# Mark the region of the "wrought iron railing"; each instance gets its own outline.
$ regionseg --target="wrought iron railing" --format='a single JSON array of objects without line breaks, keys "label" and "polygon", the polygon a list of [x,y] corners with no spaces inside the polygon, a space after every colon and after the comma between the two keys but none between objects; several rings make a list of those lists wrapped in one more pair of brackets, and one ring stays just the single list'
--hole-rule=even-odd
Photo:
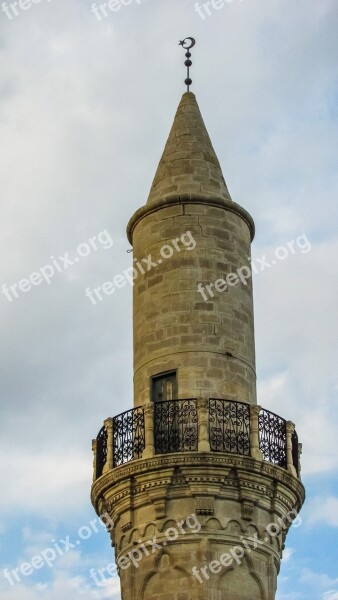
[{"label": "wrought iron railing", "polygon": [[[256,451],[260,449],[264,460],[284,468],[288,468],[291,458],[298,477],[300,472],[298,436],[295,430],[288,439],[287,422],[277,415],[264,409],[253,411],[253,407],[246,403],[225,399],[209,399],[208,409],[204,400],[200,405],[197,399],[181,399],[153,403],[153,409],[147,413],[147,434],[145,426],[145,407],[138,407],[123,413],[106,422],[96,438],[96,478],[101,477],[108,460],[110,469],[142,457],[143,451],[147,448],[148,455],[199,451],[198,448],[210,444],[210,451],[256,457]],[[287,443],[291,446],[291,453],[287,453]]]},{"label": "wrought iron railing", "polygon": [[145,445],[144,411],[143,407],[138,407],[120,414],[113,419],[113,466],[115,467],[128,462],[133,459],[140,458],[144,449]]},{"label": "wrought iron railing", "polygon": [[209,438],[210,448],[212,451],[250,455],[250,408],[248,404],[234,401],[218,399],[209,399]]},{"label": "wrought iron railing", "polygon": [[175,452],[196,451],[198,448],[198,422],[197,399],[189,399],[187,400],[174,400],[170,401],[156,402],[154,406],[154,431],[155,453],[160,454]]},{"label": "wrought iron railing", "polygon": [[102,474],[104,466],[107,460],[107,449],[108,435],[107,430],[105,426],[103,426],[100,431],[96,439],[96,477],[100,477]]},{"label": "wrought iron railing", "polygon": [[265,460],[280,466],[286,468],[287,464],[286,439],[286,421],[274,413],[273,413],[262,408],[259,415],[259,437],[260,449]]}]

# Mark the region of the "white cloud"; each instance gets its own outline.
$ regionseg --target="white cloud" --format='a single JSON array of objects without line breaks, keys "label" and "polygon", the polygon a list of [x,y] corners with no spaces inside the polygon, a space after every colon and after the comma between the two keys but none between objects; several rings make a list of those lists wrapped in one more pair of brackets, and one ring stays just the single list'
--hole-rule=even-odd
[{"label": "white cloud", "polygon": [[[74,596],[78,596],[88,598],[95,600],[103,600],[107,598],[111,598],[111,600],[120,600],[120,584],[118,576],[106,580],[104,585],[100,586],[95,585],[89,575],[89,571],[93,564],[95,565],[102,564],[102,557],[97,555],[91,556],[88,554],[73,550],[59,558],[50,570],[48,568],[48,581],[35,582],[29,577],[26,578],[21,575],[21,581],[12,585],[3,577],[0,578],[0,600],[58,600],[61,598],[64,600],[74,600]],[[42,580],[44,577],[44,571],[38,571],[41,575]],[[13,575],[10,579],[14,580]]]},{"label": "white cloud", "polygon": [[282,561],[285,563],[289,562],[295,551],[293,548],[287,547],[283,550]]},{"label": "white cloud", "polygon": [[[7,512],[10,508],[12,513],[23,510],[27,513],[36,513],[43,517],[49,517],[53,522],[53,518],[60,517],[68,511],[77,511],[82,505],[90,487],[90,477],[91,461],[84,456],[75,453],[71,456],[63,454],[61,447],[60,452],[53,454],[18,453],[14,451],[11,455],[10,463],[6,454],[2,454],[0,461],[0,469],[2,481],[6,483],[6,492],[3,496],[2,503],[2,510]],[[13,479],[13,463],[20,466],[15,472],[15,476]]]},{"label": "white cloud", "polygon": [[292,592],[284,594],[284,593],[279,592],[279,591],[277,588],[276,600],[303,600],[303,596],[301,593],[297,592]]},{"label": "white cloud", "polygon": [[[334,312],[335,299],[338,295],[338,266],[331,258],[338,253],[338,242],[316,243],[312,242],[312,250],[305,254],[289,255],[283,263],[278,263],[270,269],[255,276],[255,297],[256,317],[259,323],[265,322],[267,326],[256,329],[258,377],[258,398],[260,404],[295,422],[300,441],[303,445],[302,466],[304,474],[332,471],[338,469],[338,439],[336,432],[337,395],[335,389],[337,382],[335,360],[338,335],[338,321],[327,317]],[[256,250],[256,256],[269,252],[271,257],[276,244]],[[285,238],[281,245],[286,245],[289,238]]]},{"label": "white cloud", "polygon": [[315,589],[320,588],[330,588],[338,584],[338,578],[334,579],[330,578],[329,576],[324,573],[315,572],[308,568],[302,569],[300,577],[301,581],[307,585],[313,586]]},{"label": "white cloud", "polygon": [[322,600],[338,600],[338,591],[336,590],[331,590],[329,591],[324,593],[323,597],[322,595]]},{"label": "white cloud", "polygon": [[111,598],[111,600],[120,600],[120,590],[118,581],[112,581],[110,585],[103,589],[92,589],[87,586],[83,577],[66,574],[61,574],[56,576],[51,584],[39,584],[31,585],[28,583],[17,584],[11,588],[5,589],[0,589],[0,600],[61,600],[74,600],[74,596],[89,598],[95,600],[103,600],[106,598]]},{"label": "white cloud", "polygon": [[310,499],[307,508],[306,506],[307,522],[310,525],[314,525],[320,523],[324,523],[330,526],[334,527],[338,527],[338,498],[330,496],[326,498],[320,497]]}]

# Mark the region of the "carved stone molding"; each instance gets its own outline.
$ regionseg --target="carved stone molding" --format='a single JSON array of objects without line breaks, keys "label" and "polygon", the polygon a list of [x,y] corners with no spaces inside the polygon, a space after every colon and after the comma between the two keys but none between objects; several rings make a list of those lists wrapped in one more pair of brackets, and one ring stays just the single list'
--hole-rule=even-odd
[{"label": "carved stone molding", "polygon": [[197,497],[196,500],[196,514],[199,515],[214,515],[214,498],[204,497]]},{"label": "carved stone molding", "polygon": [[[211,453],[183,453],[157,456],[151,459],[139,459],[111,470],[96,480],[92,487],[92,501],[97,511],[98,507],[97,501],[110,489],[116,488],[117,493],[121,495],[121,483],[134,476],[136,480],[135,492],[138,488],[141,476],[150,472],[154,473],[154,483],[147,482],[142,484],[151,487],[170,483],[175,468],[180,467],[187,483],[199,482],[203,481],[213,483],[223,480],[225,486],[235,487],[231,477],[225,482],[231,468],[236,470],[235,480],[242,479],[242,486],[255,491],[260,494],[269,494],[269,490],[261,483],[264,479],[277,482],[297,496],[301,506],[305,494],[303,486],[299,480],[288,473],[281,467],[253,459],[249,457],[243,458],[239,456],[222,456]],[[257,480],[253,482],[242,476],[244,473],[258,475]],[[161,472],[162,478],[166,474],[170,475],[170,479],[165,478],[159,483],[156,479],[156,472]],[[209,475],[204,477],[196,475],[196,467],[200,467]],[[286,500],[289,494],[283,494]],[[188,468],[192,467],[190,474]]]}]

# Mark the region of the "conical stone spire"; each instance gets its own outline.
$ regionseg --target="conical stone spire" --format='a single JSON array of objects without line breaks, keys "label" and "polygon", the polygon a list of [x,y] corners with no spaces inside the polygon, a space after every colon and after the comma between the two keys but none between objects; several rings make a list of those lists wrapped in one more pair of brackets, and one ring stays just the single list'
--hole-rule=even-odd
[{"label": "conical stone spire", "polygon": [[183,94],[182,98],[177,110],[175,118],[148,197],[147,206],[151,205],[173,196],[188,195],[197,198],[225,200],[229,202],[231,198],[224,179],[221,168],[207,131],[194,94],[188,92]]}]

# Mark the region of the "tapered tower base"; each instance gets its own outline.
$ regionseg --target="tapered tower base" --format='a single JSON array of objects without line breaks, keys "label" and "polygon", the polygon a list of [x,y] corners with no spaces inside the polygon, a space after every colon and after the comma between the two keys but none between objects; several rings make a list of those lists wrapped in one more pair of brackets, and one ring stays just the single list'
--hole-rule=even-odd
[{"label": "tapered tower base", "polygon": [[300,481],[280,467],[250,458],[223,456],[211,453],[199,453],[171,454],[138,461],[117,468],[98,479],[93,487],[92,499],[98,514],[108,511],[115,524],[115,529],[112,537],[121,578],[122,600],[274,600],[278,573],[285,536],[304,500],[304,490]]}]

